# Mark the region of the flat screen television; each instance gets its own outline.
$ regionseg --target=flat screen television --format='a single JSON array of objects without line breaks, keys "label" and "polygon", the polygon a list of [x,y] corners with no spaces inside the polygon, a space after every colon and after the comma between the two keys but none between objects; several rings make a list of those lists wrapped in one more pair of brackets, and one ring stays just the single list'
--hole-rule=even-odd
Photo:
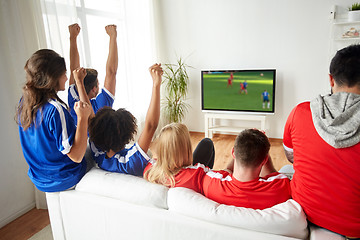
[{"label": "flat screen television", "polygon": [[274,114],[275,110],[275,93],[276,73],[276,69],[258,69],[254,70],[202,70],[201,72],[202,112],[218,112],[252,114]]}]

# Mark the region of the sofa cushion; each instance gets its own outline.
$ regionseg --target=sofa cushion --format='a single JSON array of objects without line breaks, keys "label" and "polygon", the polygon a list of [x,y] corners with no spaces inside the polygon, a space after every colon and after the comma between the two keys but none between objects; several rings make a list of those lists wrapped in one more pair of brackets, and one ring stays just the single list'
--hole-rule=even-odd
[{"label": "sofa cushion", "polygon": [[282,235],[302,239],[306,238],[308,234],[306,217],[300,205],[295,201],[291,199],[285,202],[263,210],[257,210],[246,208],[231,206],[217,203],[192,190],[184,188],[171,188],[168,193],[168,204],[169,210],[206,221],[229,226],[242,228],[256,231]]},{"label": "sofa cushion", "polygon": [[125,174],[109,172],[94,167],[87,173],[77,185],[75,189],[77,191],[95,194],[117,199],[134,204],[167,209],[167,196],[168,188],[161,185],[149,183],[143,178]]}]

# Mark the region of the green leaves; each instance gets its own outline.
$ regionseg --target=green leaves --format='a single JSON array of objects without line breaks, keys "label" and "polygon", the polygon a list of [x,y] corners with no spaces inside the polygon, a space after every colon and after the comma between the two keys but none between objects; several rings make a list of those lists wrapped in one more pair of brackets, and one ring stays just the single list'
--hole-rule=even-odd
[{"label": "green leaves", "polygon": [[166,117],[169,122],[181,122],[183,119],[190,105],[184,102],[187,94],[188,89],[189,79],[186,69],[189,66],[184,63],[181,57],[177,60],[177,64],[165,64],[164,71],[165,69],[164,75],[163,82],[165,86],[166,94],[166,99],[163,100],[162,105],[164,112]]},{"label": "green leaves", "polygon": [[349,7],[349,11],[353,11],[360,10],[360,3],[354,3],[354,5],[353,3],[351,7]]}]

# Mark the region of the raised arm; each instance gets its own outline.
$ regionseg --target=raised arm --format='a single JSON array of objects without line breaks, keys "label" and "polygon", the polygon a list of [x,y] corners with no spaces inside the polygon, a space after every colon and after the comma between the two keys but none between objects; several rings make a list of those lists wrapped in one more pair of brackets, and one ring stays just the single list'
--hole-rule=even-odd
[{"label": "raised arm", "polygon": [[74,142],[69,153],[67,154],[69,158],[73,161],[77,163],[80,163],[84,157],[87,146],[87,140],[88,120],[90,115],[92,111],[92,106],[87,103],[79,101],[74,104],[74,109],[77,115],[77,125]]},{"label": "raised arm", "polygon": [[[85,154],[86,149],[87,145],[87,139],[88,121],[89,117],[93,112],[90,102],[85,102],[80,100],[74,104],[74,109],[77,115],[77,125],[74,142],[69,153],[67,154],[69,158],[73,161],[78,163],[81,162]],[[83,68],[79,68],[73,71],[75,81],[82,82],[86,74],[86,70]],[[82,86],[83,88],[83,83]]]},{"label": "raised arm", "polygon": [[71,85],[75,83],[73,72],[74,70],[80,67],[80,61],[79,54],[77,46],[77,37],[80,31],[80,26],[76,23],[74,24],[68,26],[68,27],[70,35],[70,69],[71,73],[70,74],[69,85]]},{"label": "raised arm", "polygon": [[162,78],[163,71],[160,64],[153,64],[149,69],[153,81],[152,94],[150,104],[147,113],[145,121],[145,125],[143,130],[138,140],[139,145],[144,152],[147,152],[154,134],[158,125],[159,120],[160,116],[160,89]]},{"label": "raised arm", "polygon": [[117,40],[117,36],[116,25],[109,25],[105,27],[106,32],[109,36],[110,37],[109,44],[109,52],[107,61],[106,66],[106,72],[104,86],[112,95],[115,95],[116,81],[116,76],[118,65],[118,57]]},{"label": "raised arm", "polygon": [[[86,91],[84,85],[84,79],[87,73],[86,74],[86,69],[82,68],[77,68],[72,72],[74,77],[78,92],[80,101],[88,104],[91,106],[91,104],[88,96],[86,93]],[[91,107],[91,111],[90,118],[94,117],[95,115],[92,107]]]}]

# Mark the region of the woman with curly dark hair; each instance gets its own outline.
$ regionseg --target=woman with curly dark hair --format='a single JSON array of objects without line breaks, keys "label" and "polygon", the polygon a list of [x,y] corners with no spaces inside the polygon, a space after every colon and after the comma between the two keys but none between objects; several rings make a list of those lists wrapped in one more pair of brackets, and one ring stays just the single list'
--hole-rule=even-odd
[{"label": "woman with curly dark hair", "polygon": [[137,131],[136,118],[129,112],[122,108],[115,110],[109,107],[105,107],[101,109],[96,113],[95,117],[91,119],[89,126],[89,134],[91,151],[94,158],[99,167],[105,170],[113,172],[125,173],[142,177],[144,169],[150,159],[146,153],[148,150],[153,136],[158,125],[160,114],[160,88],[163,71],[160,64],[155,64],[149,68],[153,81],[152,95],[149,108],[146,116],[144,129],[141,134],[137,142],[133,144],[129,149],[124,147],[133,139]]}]

